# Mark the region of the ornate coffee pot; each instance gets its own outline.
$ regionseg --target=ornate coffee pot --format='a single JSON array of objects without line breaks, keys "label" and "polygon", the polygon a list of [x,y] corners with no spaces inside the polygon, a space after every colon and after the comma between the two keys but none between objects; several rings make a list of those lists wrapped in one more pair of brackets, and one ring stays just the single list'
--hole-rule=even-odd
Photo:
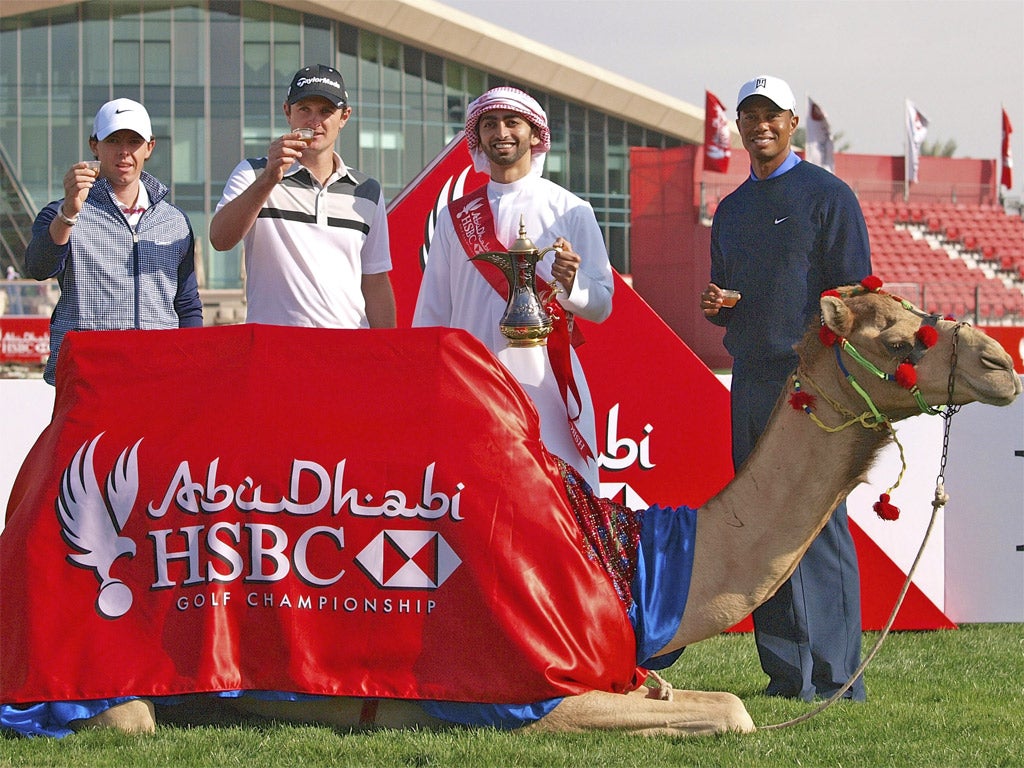
[{"label": "ornate coffee pot", "polygon": [[553,282],[551,292],[542,297],[538,295],[536,287],[536,265],[546,253],[555,249],[553,245],[539,251],[527,235],[523,218],[520,217],[519,236],[508,252],[483,252],[470,258],[487,261],[499,267],[507,278],[510,290],[506,309],[499,325],[500,330],[512,347],[530,347],[546,344],[546,339],[553,327],[553,321],[545,308],[546,304],[559,289]]}]

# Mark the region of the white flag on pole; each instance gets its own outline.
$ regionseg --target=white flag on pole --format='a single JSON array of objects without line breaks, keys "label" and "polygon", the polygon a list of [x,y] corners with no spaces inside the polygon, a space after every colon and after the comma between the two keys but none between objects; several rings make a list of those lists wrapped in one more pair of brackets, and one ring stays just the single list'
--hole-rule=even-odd
[{"label": "white flag on pole", "polygon": [[808,97],[805,157],[807,161],[824,168],[833,173],[835,172],[834,160],[834,141],[829,122],[827,116],[818,104]]},{"label": "white flag on pole", "polygon": [[906,180],[911,183],[918,183],[918,170],[922,146],[927,135],[928,121],[912,102],[907,99],[906,107],[907,150],[906,165]]}]

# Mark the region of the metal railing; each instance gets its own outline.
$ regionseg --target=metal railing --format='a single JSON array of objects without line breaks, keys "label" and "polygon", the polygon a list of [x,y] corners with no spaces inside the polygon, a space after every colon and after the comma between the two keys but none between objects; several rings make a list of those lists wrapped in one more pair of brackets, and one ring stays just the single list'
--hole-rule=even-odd
[{"label": "metal railing", "polygon": [[0,277],[6,276],[6,266],[11,265],[20,273],[24,273],[24,254],[31,235],[31,225],[34,220],[36,209],[31,197],[20,181],[4,148],[0,144]]},{"label": "metal railing", "polygon": [[902,282],[885,282],[885,290],[905,298],[926,311],[969,321],[976,325],[1002,325],[1015,326],[1024,325],[1024,292],[1020,292],[1019,296],[996,295],[983,284],[968,285],[940,281]]},{"label": "metal railing", "polygon": [[0,315],[15,316],[44,317],[49,318],[60,295],[60,287],[56,280],[38,281],[27,279],[0,280]]}]

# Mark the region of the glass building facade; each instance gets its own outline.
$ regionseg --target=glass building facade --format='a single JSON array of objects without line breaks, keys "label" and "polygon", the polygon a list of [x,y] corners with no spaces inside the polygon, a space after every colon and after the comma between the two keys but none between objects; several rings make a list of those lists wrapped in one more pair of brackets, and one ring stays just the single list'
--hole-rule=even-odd
[{"label": "glass building facade", "polygon": [[[127,97],[142,101],[150,112],[158,143],[146,169],[170,186],[173,202],[188,212],[200,244],[202,288],[241,288],[241,245],[226,253],[212,251],[207,236],[209,221],[229,174],[241,158],[263,156],[272,138],[288,129],[281,107],[292,74],[306,64],[329,63],[345,76],[354,115],[340,135],[338,151],[348,164],[379,179],[389,201],[431,161],[463,124],[465,105],[490,86],[519,84],[503,75],[474,68],[344,23],[261,2],[166,0],[94,0],[0,19],[0,155],[8,185],[20,194],[3,194],[0,205],[10,208],[19,198],[35,211],[63,195],[62,178],[70,164],[89,157],[88,138],[96,109],[110,98]],[[527,88],[546,107],[554,141],[544,174],[590,201],[603,229],[614,267],[629,272],[629,147],[634,146],[674,147],[680,141],[546,93]],[[8,209],[4,221],[15,221]]]}]

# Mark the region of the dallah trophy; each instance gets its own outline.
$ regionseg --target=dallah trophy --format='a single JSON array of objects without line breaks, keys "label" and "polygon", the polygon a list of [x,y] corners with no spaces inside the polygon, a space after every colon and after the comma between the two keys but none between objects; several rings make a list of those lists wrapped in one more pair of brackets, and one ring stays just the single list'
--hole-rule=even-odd
[{"label": "dallah trophy", "polygon": [[469,258],[490,262],[501,269],[509,283],[509,295],[506,308],[499,324],[500,331],[509,341],[510,347],[530,347],[546,345],[546,339],[553,329],[553,320],[544,306],[559,290],[553,282],[551,290],[541,297],[536,289],[536,265],[547,252],[557,250],[553,245],[539,251],[527,235],[523,218],[520,216],[519,237],[507,252],[484,252]]}]

